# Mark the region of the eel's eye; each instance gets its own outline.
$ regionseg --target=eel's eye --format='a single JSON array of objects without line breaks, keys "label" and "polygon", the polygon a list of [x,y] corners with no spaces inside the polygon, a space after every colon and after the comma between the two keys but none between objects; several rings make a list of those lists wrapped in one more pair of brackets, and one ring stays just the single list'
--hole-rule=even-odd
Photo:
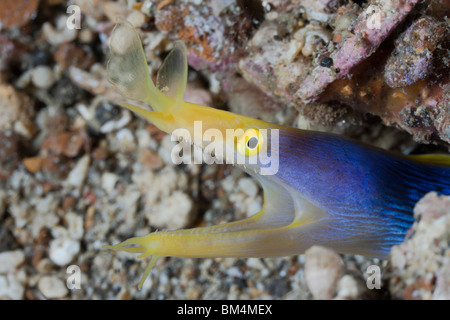
[{"label": "eel's eye", "polygon": [[255,129],[247,129],[237,142],[237,151],[245,156],[251,156],[256,155],[260,151],[262,146],[264,142],[264,138],[262,134],[259,130]]}]

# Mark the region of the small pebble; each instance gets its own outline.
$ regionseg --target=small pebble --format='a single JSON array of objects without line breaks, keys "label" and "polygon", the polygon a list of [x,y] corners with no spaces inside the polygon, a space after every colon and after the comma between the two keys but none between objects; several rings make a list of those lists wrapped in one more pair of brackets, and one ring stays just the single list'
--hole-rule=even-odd
[{"label": "small pebble", "polygon": [[32,157],[23,159],[23,163],[27,170],[31,172],[31,173],[35,173],[40,171],[42,167],[42,157],[38,156],[34,157]]},{"label": "small pebble", "polygon": [[115,187],[116,184],[119,179],[119,178],[116,174],[109,172],[104,172],[102,175],[101,179],[102,187],[108,194],[110,194],[114,191]]},{"label": "small pebble", "polygon": [[66,180],[66,185],[69,186],[75,187],[79,189],[83,187],[88,171],[90,162],[90,158],[89,155],[85,155],[79,160],[78,161],[76,165],[69,174],[67,179]]},{"label": "small pebble", "polygon": [[37,88],[46,89],[52,86],[55,80],[55,78],[52,70],[47,66],[42,65],[37,67],[32,71],[31,78],[33,85],[37,87]]},{"label": "small pebble", "polygon": [[240,190],[250,197],[254,197],[257,195],[258,191],[258,186],[254,180],[251,178],[245,177],[240,179],[239,180],[238,185]]},{"label": "small pebble", "polygon": [[94,41],[95,39],[95,35],[92,30],[88,29],[84,29],[80,30],[78,37],[80,41],[80,42],[85,43],[90,43]]},{"label": "small pebble", "polygon": [[49,255],[50,259],[58,266],[65,266],[69,264],[80,251],[80,242],[72,239],[66,238],[58,238],[50,241]]},{"label": "small pebble", "polygon": [[23,286],[20,282],[16,275],[12,274],[7,274],[9,275],[3,276],[0,275],[0,300],[7,298],[6,299],[18,300],[23,298],[24,292],[25,290]]},{"label": "small pebble", "polygon": [[344,275],[340,280],[338,284],[337,293],[337,299],[356,299],[360,298],[360,295],[362,291],[362,287],[361,285],[353,276],[349,275]]},{"label": "small pebble", "polygon": [[19,266],[25,261],[25,256],[22,250],[16,250],[14,251],[8,251],[0,253],[0,274],[5,273],[10,273],[14,272],[17,268]]},{"label": "small pebble", "polygon": [[62,280],[55,276],[44,276],[39,280],[38,287],[39,289],[46,298],[50,299],[61,298],[65,297],[68,293],[68,290],[66,285],[63,280]]},{"label": "small pebble", "polygon": [[148,19],[148,16],[139,11],[133,10],[127,17],[127,21],[128,21],[135,27],[140,27],[146,23]]},{"label": "small pebble", "polygon": [[264,264],[260,258],[248,258],[246,263],[249,268],[258,269],[256,270],[262,271],[268,268],[264,265]]},{"label": "small pebble", "polygon": [[48,22],[45,22],[42,26],[42,30],[44,35],[46,39],[50,44],[55,46],[66,42],[70,42],[76,39],[77,35],[77,29],[70,29],[65,26],[60,30],[54,28],[52,24]]},{"label": "small pebble", "polygon": [[67,228],[70,236],[73,239],[77,240],[81,240],[84,234],[84,224],[82,215],[77,214],[73,212],[69,212],[64,217],[67,224]]},{"label": "small pebble", "polygon": [[124,152],[132,152],[136,146],[136,144],[135,139],[133,134],[128,128],[123,128],[118,131],[117,130],[116,137],[120,146],[120,150]]}]

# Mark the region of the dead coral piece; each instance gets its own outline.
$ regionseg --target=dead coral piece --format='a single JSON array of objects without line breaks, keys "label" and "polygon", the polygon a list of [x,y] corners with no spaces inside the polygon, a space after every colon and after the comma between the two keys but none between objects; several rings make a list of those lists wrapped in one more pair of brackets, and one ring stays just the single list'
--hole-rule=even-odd
[{"label": "dead coral piece", "polygon": [[[336,80],[328,86],[320,96],[318,101],[328,104],[339,102],[360,111],[367,112],[380,116],[386,125],[396,125],[414,136],[415,140],[424,143],[449,141],[447,115],[448,111],[449,97],[450,66],[447,62],[450,58],[450,50],[446,49],[450,44],[445,36],[437,47],[442,54],[436,55],[433,61],[433,72],[429,72],[426,78],[420,79],[408,78],[416,81],[410,85],[399,87],[390,87],[385,80],[385,62],[389,59],[389,55],[394,48],[392,43],[383,44],[382,48],[352,69],[351,76]],[[410,42],[404,51],[413,52],[416,45]],[[414,59],[401,62],[405,66],[414,66]]]},{"label": "dead coral piece", "polygon": [[247,40],[246,32],[251,28],[252,22],[250,18],[241,12],[241,14],[221,16],[215,16],[209,6],[200,6],[190,2],[176,5],[168,4],[162,7],[155,15],[155,23],[158,29],[171,34],[184,41],[188,49],[189,53],[188,57],[190,66],[198,70],[206,67],[214,71],[219,70],[226,70],[233,66],[237,61],[241,53],[239,44]]},{"label": "dead coral piece", "polygon": [[439,22],[435,19],[431,17],[426,16],[418,19],[396,40],[395,48],[386,64],[384,76],[386,82],[391,88],[399,87],[403,87],[411,85],[419,80],[426,78],[433,71],[433,53],[446,35],[446,31],[445,22]]},{"label": "dead coral piece", "polygon": [[0,29],[7,29],[11,27],[19,27],[24,25],[34,17],[36,13],[39,4],[39,0],[2,0],[0,3]]},{"label": "dead coral piece", "polygon": [[398,299],[450,299],[450,275],[449,271],[450,265],[450,196],[441,196],[432,191],[419,201],[414,210],[414,215],[417,221],[413,226],[409,236],[403,244],[393,247],[390,257],[391,263],[386,273],[387,279],[392,297]]},{"label": "dead coral piece", "polygon": [[332,250],[318,246],[313,246],[305,252],[305,280],[315,299],[331,299],[336,293],[338,283],[344,272],[344,265],[339,255]]},{"label": "dead coral piece", "polygon": [[151,207],[147,215],[146,215],[150,223],[157,228],[163,228],[171,230],[174,230],[188,227],[195,217],[195,212],[193,209],[194,205],[191,198],[186,193],[176,190],[169,196],[164,198],[158,203]]},{"label": "dead coral piece", "polygon": [[[295,106],[306,119],[323,124],[343,119],[351,108],[355,110],[380,116],[386,125],[396,125],[413,135],[417,141],[428,143],[432,141],[448,141],[448,123],[445,104],[448,98],[446,86],[450,80],[449,64],[450,56],[448,30],[445,21],[427,17],[420,18],[400,36],[394,51],[394,37],[388,38],[406,17],[417,1],[396,0],[392,2],[371,1],[366,8],[354,4],[343,6],[335,11],[336,17],[329,22],[334,28],[333,33],[317,23],[299,24],[301,28],[286,35],[280,35],[280,29],[275,22],[281,22],[281,17],[265,22],[254,35],[248,45],[249,53],[239,61],[239,69],[247,81],[256,85],[265,93],[291,106]],[[405,76],[403,72],[409,74],[408,82],[396,87],[386,82],[386,74],[392,80]],[[421,41],[405,41],[404,35],[413,32]],[[288,12],[294,8],[280,0],[277,4]],[[434,37],[427,37],[433,28],[438,29]],[[398,53],[400,49],[406,53],[402,55]],[[313,56],[312,60],[303,56]],[[405,43],[403,48],[398,43]]]},{"label": "dead coral piece", "polygon": [[155,174],[150,171],[141,169],[133,174],[132,179],[137,187],[144,195],[145,215],[151,225],[160,228],[178,229],[188,227],[195,218],[197,213],[195,204],[187,192],[188,188],[191,193],[193,186],[188,186],[187,178],[184,173],[175,171],[171,166],[167,166]]},{"label": "dead coral piece", "polygon": [[299,54],[303,46],[301,40],[294,39],[290,42],[278,41],[276,35],[278,34],[277,27],[273,25],[261,27],[255,34],[249,44],[250,54],[239,61],[239,69],[248,81],[256,85],[264,92],[287,103],[295,104],[294,95],[302,75],[309,71],[312,67],[309,61],[304,57]]},{"label": "dead coral piece", "polygon": [[[314,24],[298,30],[288,41],[277,38],[278,30],[277,25],[269,24],[260,27],[251,40],[248,46],[250,54],[240,60],[238,66],[245,79],[251,84],[256,85],[261,92],[259,100],[267,101],[262,104],[273,103],[274,108],[282,109],[284,104],[294,107],[311,120],[325,124],[333,123],[342,117],[346,113],[346,109],[336,105],[330,107],[320,102],[312,104],[306,104],[295,95],[304,76],[314,68],[311,59],[299,53],[307,47],[306,55],[311,54],[311,50],[316,51],[317,41],[321,43],[329,41],[331,35],[324,27]],[[251,88],[249,98],[256,98]],[[328,68],[331,74],[333,69]],[[225,81],[224,90],[226,85],[228,81]]]},{"label": "dead coral piece", "polygon": [[[362,11],[358,17],[353,30],[354,35],[345,40],[339,48],[330,55],[334,62],[334,71],[327,67],[318,66],[303,80],[296,94],[305,102],[309,102],[317,100],[320,93],[332,82],[338,78],[342,78],[348,74],[353,67],[357,65],[373,53],[392,31],[406,16],[412,9],[418,0],[395,0],[390,2],[374,1],[369,2],[373,8],[377,8],[376,13],[369,10]],[[373,19],[379,16],[384,23],[374,24]],[[374,18],[373,14],[377,14]]]}]

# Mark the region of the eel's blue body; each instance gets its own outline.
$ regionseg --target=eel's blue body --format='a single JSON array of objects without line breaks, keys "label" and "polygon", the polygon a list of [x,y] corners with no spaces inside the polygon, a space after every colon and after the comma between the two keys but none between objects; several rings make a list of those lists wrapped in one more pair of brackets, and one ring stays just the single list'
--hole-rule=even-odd
[{"label": "eel's blue body", "polygon": [[388,254],[392,246],[403,241],[406,234],[413,222],[413,207],[427,192],[435,191],[441,194],[450,194],[450,167],[447,165],[414,160],[414,158],[397,155],[331,134],[314,132],[309,134],[298,134],[296,130],[280,130],[280,169],[277,174],[278,179],[291,186],[306,199],[327,212],[331,221],[325,235],[318,230],[317,238],[327,238],[328,243],[339,242],[353,242],[358,238],[357,246],[372,247],[372,255],[384,257]]}]

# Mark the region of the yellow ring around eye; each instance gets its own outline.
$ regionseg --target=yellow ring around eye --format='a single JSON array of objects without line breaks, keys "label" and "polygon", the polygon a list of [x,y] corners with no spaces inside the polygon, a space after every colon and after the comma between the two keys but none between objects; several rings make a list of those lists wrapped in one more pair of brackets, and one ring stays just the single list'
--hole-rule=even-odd
[{"label": "yellow ring around eye", "polygon": [[252,156],[258,154],[262,147],[264,143],[264,138],[261,132],[257,129],[247,129],[237,142],[237,151],[241,154],[245,156]]}]

